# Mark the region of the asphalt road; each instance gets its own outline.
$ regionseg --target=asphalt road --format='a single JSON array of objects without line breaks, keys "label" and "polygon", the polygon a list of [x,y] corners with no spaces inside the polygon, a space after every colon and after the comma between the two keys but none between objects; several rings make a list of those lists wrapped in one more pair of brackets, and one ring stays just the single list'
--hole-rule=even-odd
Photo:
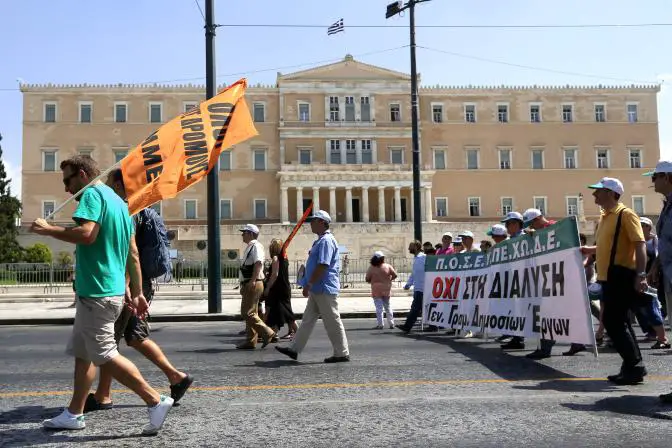
[{"label": "asphalt road", "polygon": [[[332,352],[321,324],[297,364],[270,348],[245,353],[234,349],[241,322],[156,324],[153,334],[174,364],[197,377],[193,388],[171,412],[162,432],[152,439],[138,436],[147,417],[141,401],[131,393],[121,390],[114,395],[115,409],[87,415],[87,428],[78,432],[51,432],[41,429],[41,420],[57,415],[69,399],[73,361],[62,353],[70,330],[69,326],[0,327],[0,446],[63,446],[67,445],[131,447],[148,446],[200,446],[387,447],[424,446],[428,447],[583,446],[670,447],[672,407],[659,404],[657,394],[671,390],[670,352],[644,350],[650,375],[646,384],[632,387],[613,386],[603,378],[619,369],[618,355],[606,349],[597,359],[586,353],[570,358],[559,356],[564,347],[555,347],[556,356],[538,363],[521,357],[525,352],[503,354],[496,344],[476,339],[462,340],[436,333],[402,337],[396,330],[371,330],[374,320],[346,320],[352,359],[350,363],[327,365],[321,361]],[[166,388],[166,381],[158,369],[126,347],[122,351],[135,361],[151,384]]]}]

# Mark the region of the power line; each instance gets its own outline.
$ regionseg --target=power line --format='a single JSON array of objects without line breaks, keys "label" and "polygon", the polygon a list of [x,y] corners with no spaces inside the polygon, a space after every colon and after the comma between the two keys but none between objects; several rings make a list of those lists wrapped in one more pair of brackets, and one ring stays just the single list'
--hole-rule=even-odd
[{"label": "power line", "polygon": [[204,21],[205,21],[205,16],[199,2],[199,0],[194,0],[197,6]]},{"label": "power line", "polygon": [[417,47],[423,49],[462,58],[491,63],[526,69],[574,76],[598,79],[622,82],[636,83],[641,84],[662,84],[662,81],[646,81],[629,79],[574,72],[538,67],[520,64],[474,56],[443,50],[418,45]]},{"label": "power line", "polygon": [[[600,28],[637,28],[668,27],[672,26],[672,23],[636,23],[632,24],[545,24],[529,25],[523,24],[519,25],[509,24],[481,25],[416,25],[416,28],[457,29],[561,29]],[[324,25],[308,24],[218,24],[217,27],[228,27],[273,28],[328,28],[329,24]],[[408,28],[409,25],[346,25],[345,28]]]}]

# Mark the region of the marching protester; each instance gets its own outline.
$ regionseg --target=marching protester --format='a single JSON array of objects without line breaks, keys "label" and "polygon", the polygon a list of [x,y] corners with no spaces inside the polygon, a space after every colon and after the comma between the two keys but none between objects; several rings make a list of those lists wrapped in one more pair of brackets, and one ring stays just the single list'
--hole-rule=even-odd
[{"label": "marching protester", "polygon": [[435,255],[436,253],[436,249],[432,243],[428,241],[423,244],[423,251],[425,255]]},{"label": "marching protester", "polygon": [[436,255],[448,255],[453,253],[453,249],[452,245],[453,235],[449,232],[447,232],[442,235],[441,244],[441,248],[436,251]]},{"label": "marching protester", "polygon": [[266,300],[268,306],[266,323],[276,334],[285,325],[289,326],[287,334],[279,339],[292,339],[297,330],[297,326],[291,303],[291,287],[289,279],[289,265],[283,241],[279,239],[273,239],[269,246],[269,253],[272,258],[271,265],[270,274],[263,294]]},{"label": "marching protester", "polygon": [[415,257],[412,266],[412,273],[403,289],[408,290],[413,286],[413,299],[409,313],[404,324],[395,326],[405,333],[409,333],[415,324],[417,320],[423,313],[423,299],[425,268],[425,253],[421,251],[422,244],[417,240],[410,243],[408,249],[409,253]]},{"label": "marching protester", "polygon": [[452,244],[453,242],[453,253],[461,253],[464,249],[463,243],[461,237],[458,236],[453,239]]},{"label": "marching protester", "polygon": [[635,308],[639,295],[648,289],[646,269],[646,246],[639,216],[619,201],[625,190],[619,179],[605,177],[587,188],[592,189],[596,204],[603,208],[596,237],[596,246],[585,246],[581,249],[584,254],[596,254],[596,261],[598,281],[602,283],[606,304],[603,315],[605,328],[614,346],[623,360],[619,374],[608,376],[609,381],[619,385],[634,385],[642,382],[647,373],[630,319],[629,312]]},{"label": "marching protester", "polygon": [[[146,316],[137,315],[128,307],[124,307],[115,324],[115,340],[118,345],[123,336],[127,345],[135,349],[162,370],[169,381],[171,396],[176,404],[180,400],[193,382],[193,377],[176,369],[169,361],[159,346],[149,338],[150,326]],[[170,262],[166,240],[156,233],[162,228],[165,233],[165,228],[159,215],[150,207],[133,216],[134,232],[130,239],[134,239],[139,250],[139,256],[142,278],[142,292],[149,306],[155,294],[151,279],[170,272]],[[113,405],[111,397],[112,376],[106,367],[102,367],[96,392],[87,395],[84,412],[112,409]],[[121,169],[115,169],[108,176],[107,183],[121,199],[127,200]]]},{"label": "marching protester", "polygon": [[258,227],[253,224],[247,224],[239,229],[243,241],[247,246],[242,256],[239,271],[240,292],[242,296],[241,305],[241,314],[246,322],[246,340],[235,348],[242,350],[254,350],[260,336],[262,340],[262,348],[266,347],[273,339],[277,337],[276,333],[263,322],[259,315],[259,300],[264,292],[263,278],[264,248],[257,240],[259,233]]},{"label": "marching protester", "polygon": [[385,312],[389,329],[394,329],[394,319],[393,312],[390,305],[390,299],[392,286],[392,282],[397,278],[397,274],[394,268],[389,264],[385,262],[385,257],[383,251],[375,251],[371,260],[371,265],[368,269],[364,280],[371,285],[371,292],[376,311],[377,325],[374,329],[383,329],[383,309]]},{"label": "marching protester", "polygon": [[[156,434],[162,427],[168,413],[174,404],[172,398],[161,395],[148,384],[134,364],[118,352],[114,331],[114,325],[122,310],[126,288],[125,274],[128,268],[130,279],[130,295],[127,299],[127,305],[132,307],[137,315],[144,316],[149,308],[142,291],[140,264],[133,234],[133,226],[126,203],[111,189],[100,181],[85,189],[79,198],[79,204],[73,215],[75,226],[66,228],[50,225],[45,219],[38,219],[32,224],[31,231],[39,235],[50,236],[62,241],[77,244],[76,280],[77,302],[72,335],[68,344],[67,353],[75,357],[74,391],[69,405],[59,416],[43,421],[44,427],[52,429],[82,429],[86,426],[83,413],[88,393],[95,377],[95,365],[105,369],[119,382],[134,391],[148,406],[149,422],[142,430],[143,434]],[[76,194],[94,180],[99,174],[97,163],[89,156],[76,156],[60,163],[66,192]]]},{"label": "marching protester", "polygon": [[467,230],[459,233],[458,236],[461,238],[464,248],[461,252],[480,252],[480,248],[475,246],[474,245],[474,235],[472,231]]},{"label": "marching protester", "polygon": [[[672,279],[672,200],[672,161],[664,160],[660,160],[653,171],[645,174],[651,177],[655,192],[661,194],[664,198],[664,205],[659,217],[656,229],[656,233],[658,237],[658,256],[651,267],[651,272],[654,279],[658,281],[658,288],[664,290],[668,319],[672,320],[672,284],[669,279]],[[672,393],[660,394],[660,399],[665,403],[672,403]],[[663,278],[656,278],[660,269]]]},{"label": "marching protester", "polygon": [[[523,215],[514,211],[507,214],[505,218],[501,221],[505,226],[507,233],[510,238],[514,238],[523,234],[524,224],[524,220]],[[519,336],[512,336],[503,335],[495,340],[499,342],[503,342],[510,338],[509,341],[501,345],[501,350],[521,350],[525,348],[524,338]]]},{"label": "marching protester", "polygon": [[486,234],[491,237],[496,245],[508,239],[507,229],[504,225],[500,224],[494,224],[491,228]]},{"label": "marching protester", "polygon": [[480,251],[484,253],[485,253],[489,252],[493,245],[491,241],[486,240],[482,240],[480,244]]},{"label": "marching protester", "polygon": [[333,356],[324,359],[324,363],[350,362],[347,338],[338,308],[338,295],[340,290],[339,273],[339,256],[338,243],[329,229],[331,218],[329,214],[322,210],[317,210],[310,219],[311,231],[319,237],[311,247],[306,265],[305,275],[302,280],[303,294],[308,299],[301,324],[298,329],[291,344],[286,347],[275,347],[278,351],[295,360],[304,349],[318,319],[320,315],[333,348]]}]

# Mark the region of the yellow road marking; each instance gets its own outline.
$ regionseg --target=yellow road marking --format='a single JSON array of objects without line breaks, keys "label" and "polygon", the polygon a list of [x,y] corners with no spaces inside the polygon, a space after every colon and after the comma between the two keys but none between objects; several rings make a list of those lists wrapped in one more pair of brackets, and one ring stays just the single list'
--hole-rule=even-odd
[{"label": "yellow road marking", "polygon": [[[498,379],[428,380],[390,381],[359,383],[332,383],[310,384],[282,384],[238,386],[233,385],[215,386],[200,386],[191,387],[189,391],[246,391],[269,390],[291,390],[314,389],[338,389],[361,388],[392,387],[401,387],[435,385],[441,385],[513,383],[549,381],[575,382],[580,381],[606,381],[606,378],[595,378],[567,377],[565,378],[525,379],[517,380]],[[0,392],[0,398],[53,396],[70,395],[73,391],[34,391]],[[672,376],[653,376],[647,376],[647,381],[672,381]],[[112,393],[133,393],[128,389],[114,389]],[[163,392],[168,389],[156,389]]]}]

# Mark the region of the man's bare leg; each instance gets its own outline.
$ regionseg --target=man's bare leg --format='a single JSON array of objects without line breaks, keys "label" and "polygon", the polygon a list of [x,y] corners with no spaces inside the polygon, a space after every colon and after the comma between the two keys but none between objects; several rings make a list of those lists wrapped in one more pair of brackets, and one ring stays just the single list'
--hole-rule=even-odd
[{"label": "man's bare leg", "polygon": [[169,361],[159,346],[155,342],[150,339],[145,339],[141,341],[134,340],[129,343],[129,345],[145,356],[149,360],[162,370],[168,379],[171,385],[175,385],[181,382],[188,375],[176,369]]},{"label": "man's bare leg", "polygon": [[122,384],[130,389],[138,395],[149,406],[154,406],[160,402],[160,394],[147,383],[135,365],[129,360],[122,355],[118,355],[103,365],[113,377]]},{"label": "man's bare leg", "polygon": [[107,363],[100,367],[100,374],[98,384],[98,386],[94,395],[97,402],[103,404],[111,403],[111,389],[113,377]]},{"label": "man's bare leg", "polygon": [[95,377],[96,369],[90,361],[79,358],[75,358],[74,383],[74,389],[71,401],[68,407],[68,411],[72,414],[77,415],[83,414],[86,399]]}]

